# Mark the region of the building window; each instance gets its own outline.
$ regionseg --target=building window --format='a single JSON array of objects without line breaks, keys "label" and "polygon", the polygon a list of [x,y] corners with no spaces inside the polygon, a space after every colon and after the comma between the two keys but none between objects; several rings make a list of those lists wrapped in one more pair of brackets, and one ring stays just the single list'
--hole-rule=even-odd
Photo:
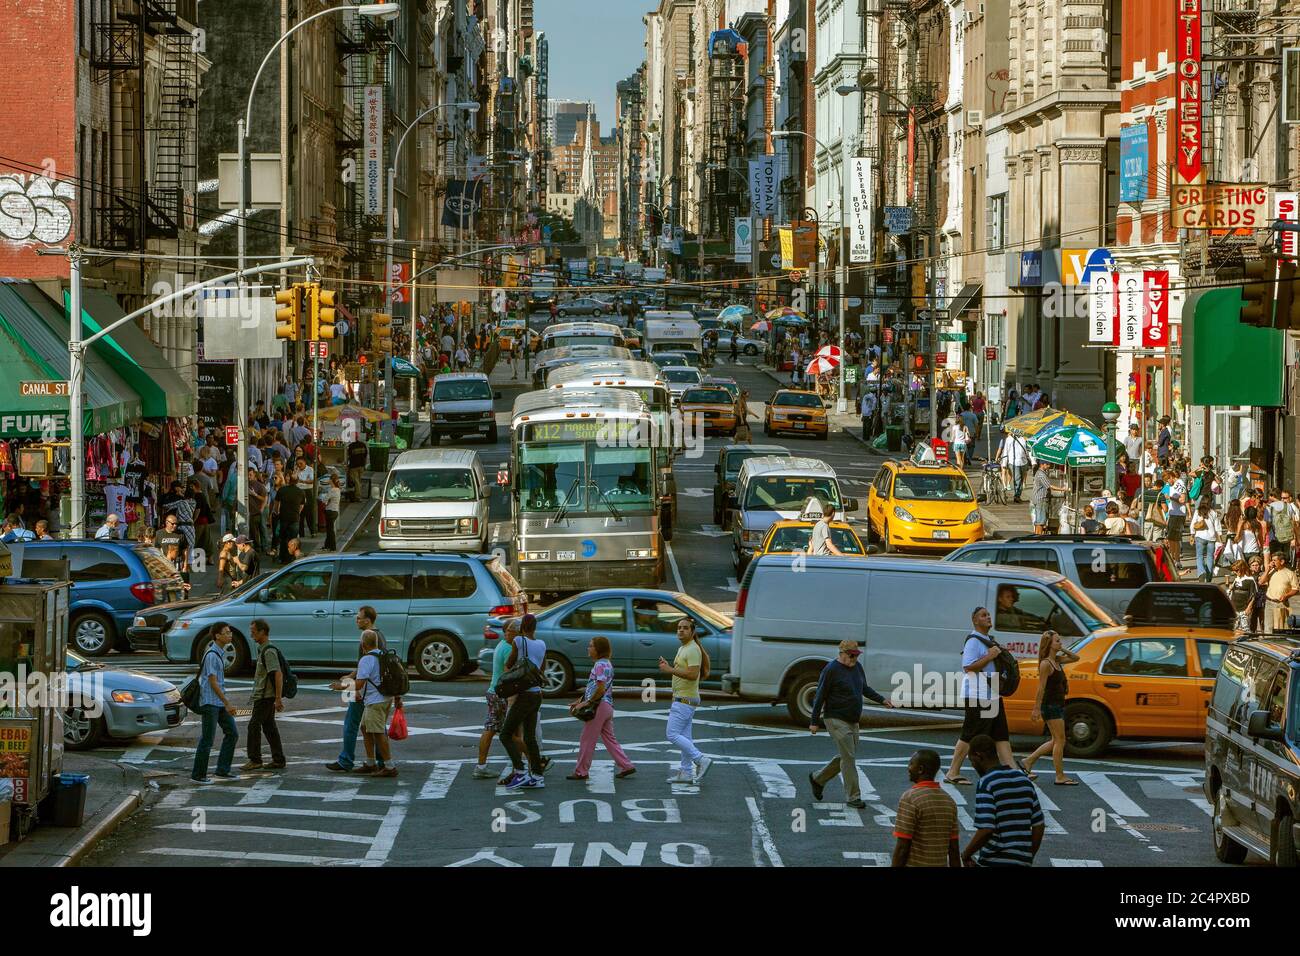
[{"label": "building window", "polygon": [[1004,193],[986,197],[986,247],[988,252],[995,252],[1001,250],[1005,243],[1008,210],[1007,205],[1007,195]]},{"label": "building window", "polygon": [[1107,245],[1115,244],[1120,190],[1119,181],[1120,159],[1119,140],[1110,138],[1106,145],[1106,179],[1105,184],[1106,206],[1103,218],[1104,226],[1104,240]]}]

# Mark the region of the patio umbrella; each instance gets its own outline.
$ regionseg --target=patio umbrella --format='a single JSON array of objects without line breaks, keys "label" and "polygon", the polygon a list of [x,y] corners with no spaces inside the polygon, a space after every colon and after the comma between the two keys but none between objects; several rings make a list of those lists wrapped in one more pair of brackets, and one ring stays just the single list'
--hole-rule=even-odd
[{"label": "patio umbrella", "polygon": [[771,328],[771,323],[766,320],[761,320],[752,325],[750,331],[753,332],[767,333]]},{"label": "patio umbrella", "polygon": [[819,376],[834,371],[841,364],[837,361],[833,361],[819,353],[812,360],[807,367],[806,372],[806,376]]},{"label": "patio umbrella", "polygon": [[370,422],[380,422],[387,421],[390,416],[384,412],[352,404],[321,407],[317,415],[321,421],[334,421],[344,418],[358,418]]},{"label": "patio umbrella", "polygon": [[778,307],[767,312],[765,316],[768,320],[792,322],[796,324],[808,322],[805,315],[801,312],[790,307]]},{"label": "patio umbrella", "polygon": [[1057,465],[1068,465],[1072,467],[1099,465],[1106,464],[1106,443],[1103,437],[1090,428],[1074,425],[1070,425],[1050,432],[1039,437],[1031,443],[1031,452],[1039,459]]},{"label": "patio umbrella", "polygon": [[725,323],[739,322],[744,318],[752,314],[752,310],[746,306],[738,304],[729,305],[722,309],[718,316],[719,320]]},{"label": "patio umbrella", "polygon": [[1089,421],[1066,411],[1049,407],[1033,411],[1007,420],[1002,423],[1002,431],[1026,438],[1033,438],[1066,427],[1080,427],[1096,431],[1096,426]]},{"label": "patio umbrella", "polygon": [[837,367],[841,364],[843,357],[841,349],[837,346],[833,345],[825,345],[816,353],[816,357],[825,359],[832,364],[833,367]]}]

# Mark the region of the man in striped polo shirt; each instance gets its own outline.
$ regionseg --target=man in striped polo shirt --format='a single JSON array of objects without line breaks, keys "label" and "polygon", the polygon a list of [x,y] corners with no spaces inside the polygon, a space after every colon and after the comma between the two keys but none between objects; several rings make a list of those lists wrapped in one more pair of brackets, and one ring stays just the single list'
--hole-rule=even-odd
[{"label": "man in striped polo shirt", "polygon": [[935,779],[940,769],[940,757],[934,750],[922,749],[913,753],[907,769],[913,787],[903,794],[899,801],[894,831],[897,841],[892,860],[893,867],[961,867],[956,804]]},{"label": "man in striped polo shirt", "polygon": [[974,824],[977,830],[962,855],[964,864],[983,866],[1031,866],[1040,847],[1044,831],[1044,817],[1033,785],[1022,771],[1001,765],[993,738],[980,734],[970,741],[970,761],[980,775],[976,791]]}]

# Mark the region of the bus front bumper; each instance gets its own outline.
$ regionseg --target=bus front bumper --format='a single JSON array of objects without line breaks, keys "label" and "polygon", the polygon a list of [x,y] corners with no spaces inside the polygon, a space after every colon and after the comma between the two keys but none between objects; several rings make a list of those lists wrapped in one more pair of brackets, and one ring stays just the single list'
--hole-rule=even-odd
[{"label": "bus front bumper", "polygon": [[659,583],[659,558],[621,561],[523,561],[519,563],[517,577],[524,590],[536,592],[551,591],[581,591],[610,587],[657,587]]}]

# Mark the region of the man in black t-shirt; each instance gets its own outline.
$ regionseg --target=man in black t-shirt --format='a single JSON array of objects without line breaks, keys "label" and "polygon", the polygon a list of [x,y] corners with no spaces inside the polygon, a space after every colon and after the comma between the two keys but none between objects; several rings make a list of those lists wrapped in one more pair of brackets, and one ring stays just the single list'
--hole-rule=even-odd
[{"label": "man in black t-shirt", "polygon": [[347,470],[348,500],[355,502],[359,500],[362,474],[367,461],[368,448],[365,442],[358,436],[347,446]]},{"label": "man in black t-shirt", "polygon": [[287,481],[277,492],[275,503],[280,532],[280,547],[279,560],[282,565],[290,562],[287,546],[289,540],[299,535],[299,523],[305,498],[303,491],[293,481]]}]

